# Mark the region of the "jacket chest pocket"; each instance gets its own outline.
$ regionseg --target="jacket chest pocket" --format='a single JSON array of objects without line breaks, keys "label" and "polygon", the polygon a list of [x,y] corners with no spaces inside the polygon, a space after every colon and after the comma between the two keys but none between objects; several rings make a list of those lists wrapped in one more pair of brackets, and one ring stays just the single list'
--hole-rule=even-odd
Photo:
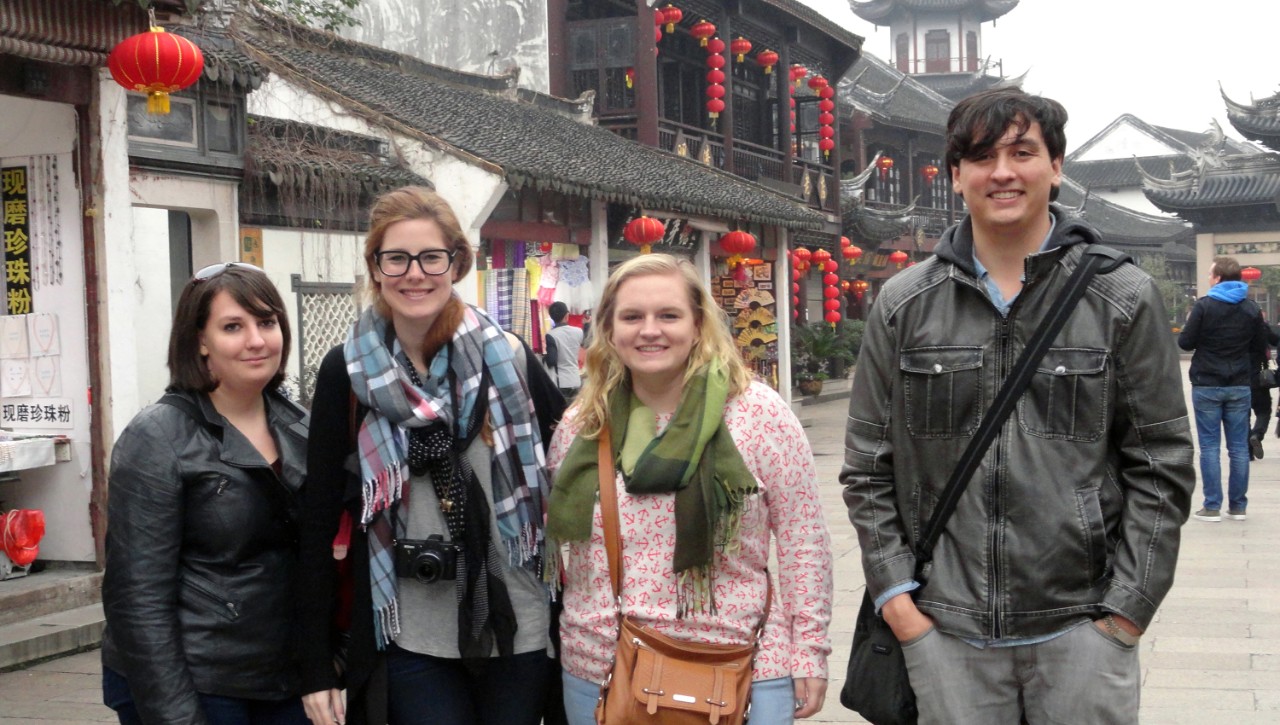
[{"label": "jacket chest pocket", "polygon": [[1107,350],[1076,348],[1050,348],[1039,365],[1026,392],[1018,402],[1019,423],[1025,432],[1039,437],[1086,442],[1098,441],[1104,429],[1104,415],[1108,409]]},{"label": "jacket chest pocket", "polygon": [[907,427],[912,437],[937,438],[971,435],[976,429],[984,408],[981,375],[983,352],[982,347],[931,347],[904,350],[900,355],[900,367],[903,377]]}]

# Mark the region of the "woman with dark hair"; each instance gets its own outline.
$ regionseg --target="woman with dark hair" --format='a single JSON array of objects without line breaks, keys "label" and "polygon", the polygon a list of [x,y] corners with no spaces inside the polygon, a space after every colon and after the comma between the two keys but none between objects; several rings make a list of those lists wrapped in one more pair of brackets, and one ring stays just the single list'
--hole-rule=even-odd
[{"label": "woman with dark hair", "polygon": [[[301,649],[306,710],[315,725],[342,723],[538,725],[554,670],[548,651],[549,597],[542,580],[543,522],[548,486],[542,442],[564,402],[527,346],[504,332],[485,312],[462,301],[453,286],[471,270],[473,253],[448,202],[429,189],[408,186],[382,195],[373,206],[365,248],[371,303],[356,321],[344,345],[333,348],[320,365],[312,411],[314,426],[304,498],[302,559],[309,595],[300,602]],[[351,601],[347,650],[331,626],[338,600]],[[336,577],[335,557],[350,563],[350,581]],[[345,681],[340,680],[334,657],[342,654]]]},{"label": "woman with dark hair", "polygon": [[[736,348],[725,317],[689,261],[662,254],[646,254],[622,263],[609,278],[596,311],[596,327],[586,353],[586,383],[554,435],[548,460],[555,480],[548,519],[548,538],[563,557],[564,586],[562,623],[564,704],[570,725],[590,725],[601,686],[611,671],[621,615],[672,638],[712,644],[750,644],[766,610],[769,614],[755,659],[750,698],[750,722],[783,725],[818,713],[825,699],[832,595],[832,556],[816,484],[812,452],[799,421],[777,393],[751,376]],[[612,592],[599,500],[598,444],[607,429],[615,465],[624,579],[619,599]],[[770,546],[776,546],[778,583],[768,606]]]},{"label": "woman with dark hair", "polygon": [[124,724],[193,723],[272,725],[305,725],[291,635],[292,588],[297,567],[296,495],[304,479],[307,429],[305,412],[279,394],[290,343],[288,318],[277,289],[260,269],[244,263],[225,263],[201,269],[181,292],[171,330],[168,359],[171,377],[167,395],[135,416],[114,446],[111,461],[103,600],[107,623],[102,649],[104,701]]}]

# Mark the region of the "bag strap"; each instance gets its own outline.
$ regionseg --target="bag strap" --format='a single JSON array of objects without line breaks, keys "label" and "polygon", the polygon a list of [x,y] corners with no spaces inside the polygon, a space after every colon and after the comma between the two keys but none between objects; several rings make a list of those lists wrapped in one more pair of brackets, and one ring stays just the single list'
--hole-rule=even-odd
[{"label": "bag strap", "polygon": [[1031,380],[1037,366],[1083,296],[1094,276],[1112,271],[1130,259],[1127,255],[1105,246],[1095,244],[1087,247],[1081,260],[1073,272],[1059,296],[1050,307],[1050,311],[1019,357],[1012,372],[1005,381],[951,474],[938,505],[924,530],[916,551],[916,572],[931,561],[932,551],[957,505],[962,494],[996,435],[1002,427]]},{"label": "bag strap", "polygon": [[[602,426],[598,441],[598,476],[600,495],[600,505],[607,562],[612,590],[620,619],[621,615],[621,580],[623,566],[619,514],[616,486],[616,478],[610,434],[608,426]],[[755,634],[757,642],[762,634],[771,610],[773,591],[772,577],[766,568],[767,593],[765,607]]]}]

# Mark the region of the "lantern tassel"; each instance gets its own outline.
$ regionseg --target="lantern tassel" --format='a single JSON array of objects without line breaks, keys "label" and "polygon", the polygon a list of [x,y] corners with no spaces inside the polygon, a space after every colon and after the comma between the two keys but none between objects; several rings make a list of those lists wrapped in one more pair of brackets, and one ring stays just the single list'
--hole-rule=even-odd
[{"label": "lantern tassel", "polygon": [[170,113],[170,107],[169,94],[162,91],[153,91],[148,93],[147,110],[149,114],[165,115]]},{"label": "lantern tassel", "polygon": [[651,244],[642,244],[640,247],[640,252],[643,256],[643,254],[649,254],[651,250]]}]

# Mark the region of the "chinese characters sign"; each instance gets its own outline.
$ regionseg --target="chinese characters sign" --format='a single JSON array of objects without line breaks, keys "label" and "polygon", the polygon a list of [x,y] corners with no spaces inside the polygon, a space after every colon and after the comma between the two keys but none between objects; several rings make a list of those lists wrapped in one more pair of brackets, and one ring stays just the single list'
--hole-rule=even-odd
[{"label": "chinese characters sign", "polygon": [[73,428],[72,404],[69,398],[59,398],[22,402],[4,401],[0,406],[0,426],[9,429],[42,428]]},{"label": "chinese characters sign", "polygon": [[28,314],[32,312],[31,257],[29,242],[29,201],[26,166],[0,168],[0,179],[3,222],[5,278],[6,296],[4,314]]}]

